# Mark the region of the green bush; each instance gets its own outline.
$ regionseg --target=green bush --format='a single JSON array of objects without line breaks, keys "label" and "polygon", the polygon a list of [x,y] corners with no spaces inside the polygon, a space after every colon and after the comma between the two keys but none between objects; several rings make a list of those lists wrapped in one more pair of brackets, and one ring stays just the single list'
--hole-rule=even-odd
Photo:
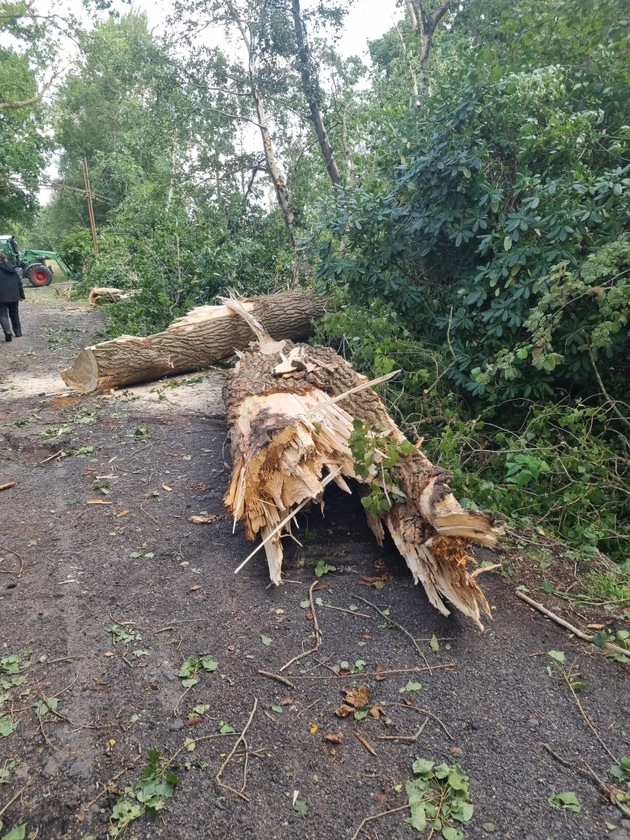
[{"label": "green bush", "polygon": [[[545,68],[513,74],[490,82],[463,81],[430,99],[420,115],[413,111],[393,128],[383,160],[383,181],[372,188],[340,191],[330,212],[326,233],[313,237],[308,246],[318,262],[319,277],[331,288],[343,281],[354,300],[365,303],[376,298],[392,304],[412,322],[416,332],[441,345],[447,337],[458,361],[449,374],[456,385],[484,403],[524,397],[549,398],[557,384],[565,388],[567,374],[584,397],[592,391],[595,382],[588,345],[576,333],[564,337],[572,345],[562,352],[572,369],[561,368],[549,355],[536,365],[527,354],[504,359],[528,342],[528,320],[548,291],[549,278],[562,269],[579,273],[590,257],[618,239],[630,225],[630,168],[623,153],[630,135],[616,86],[601,87],[611,57],[600,49],[588,69]],[[618,324],[615,342],[618,351],[628,339],[627,325]]]},{"label": "green bush", "polygon": [[432,460],[452,473],[452,488],[465,505],[478,508],[490,507],[506,516],[514,525],[539,527],[552,532],[584,552],[600,550],[622,563],[625,559],[630,528],[630,492],[627,479],[630,450],[622,422],[610,406],[565,398],[558,403],[537,404],[529,400],[515,400],[475,412],[448,384],[450,347],[433,347],[412,337],[407,324],[386,305],[375,301],[369,307],[343,306],[340,312],[327,315],[320,324],[314,340],[332,344],[363,373],[372,377],[400,368],[401,374],[379,390],[400,427],[411,439],[424,438],[423,449]]},{"label": "green bush", "polygon": [[170,322],[195,306],[214,302],[217,295],[233,292],[249,295],[266,292],[286,286],[291,281],[291,259],[283,249],[283,233],[272,220],[255,211],[243,217],[239,225],[232,230],[221,225],[222,220],[209,214],[193,221],[179,208],[168,211],[151,200],[150,192],[143,201],[138,198],[124,202],[100,237],[100,251],[90,266],[89,286],[111,286],[139,291],[138,295],[109,307],[110,332],[146,335],[166,328]]}]

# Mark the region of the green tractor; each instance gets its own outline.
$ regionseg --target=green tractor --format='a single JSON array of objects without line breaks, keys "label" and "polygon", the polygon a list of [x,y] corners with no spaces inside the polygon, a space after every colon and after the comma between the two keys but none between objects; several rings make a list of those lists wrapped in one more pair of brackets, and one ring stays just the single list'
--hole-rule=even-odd
[{"label": "green tractor", "polygon": [[67,280],[78,280],[78,275],[73,272],[58,253],[50,251],[28,249],[24,251],[20,250],[17,240],[11,235],[0,235],[0,252],[4,253],[11,262],[22,271],[22,276],[34,287],[49,286],[53,279],[53,272],[50,267],[46,265],[46,260],[55,261]]}]

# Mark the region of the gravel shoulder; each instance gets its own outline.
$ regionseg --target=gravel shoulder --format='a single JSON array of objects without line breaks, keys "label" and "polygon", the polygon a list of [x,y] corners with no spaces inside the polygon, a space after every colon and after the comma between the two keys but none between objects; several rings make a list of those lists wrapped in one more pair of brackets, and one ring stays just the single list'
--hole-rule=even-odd
[{"label": "gravel shoulder", "polygon": [[[630,840],[630,820],[606,798],[613,758],[630,755],[629,671],[528,608],[514,594],[516,585],[540,577],[536,553],[479,552],[477,556],[517,570],[514,578],[487,572],[482,580],[495,617],[483,633],[455,614],[445,619],[431,607],[391,545],[379,550],[364,523],[360,503],[332,490],[323,514],[312,509],[302,518],[298,544],[287,546],[284,586],[269,588],[265,562],[259,554],[236,576],[233,571],[252,549],[238,526],[234,532],[221,504],[229,473],[220,369],[141,386],[109,396],[80,397],[65,387],[58,373],[103,332],[102,313],[63,297],[64,283],[30,291],[21,311],[25,336],[0,347],[0,484],[16,481],[0,497],[0,837],[63,840],[98,838],[245,838],[293,840],[430,837],[409,825],[406,788],[418,758],[459,765],[469,779],[472,820],[456,825],[467,838],[499,837],[514,840]],[[550,796],[569,791],[578,796],[580,811],[551,807]],[[364,687],[363,702],[342,718],[334,711]],[[575,623],[580,618],[557,598],[552,609]],[[289,666],[288,661],[315,646],[315,626],[321,630],[320,648]],[[550,650],[564,652],[564,665],[548,658]],[[323,564],[336,568],[317,578]],[[588,614],[585,621],[611,620]]]}]

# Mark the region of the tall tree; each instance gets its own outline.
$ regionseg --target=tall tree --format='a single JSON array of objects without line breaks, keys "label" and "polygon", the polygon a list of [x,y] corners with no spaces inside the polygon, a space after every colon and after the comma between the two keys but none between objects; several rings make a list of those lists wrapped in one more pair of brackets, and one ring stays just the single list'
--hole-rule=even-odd
[{"label": "tall tree", "polygon": [[278,162],[270,129],[270,122],[267,114],[264,95],[259,81],[258,48],[253,23],[247,21],[244,9],[238,8],[233,0],[225,0],[225,4],[232,21],[240,33],[246,51],[247,71],[251,96],[254,106],[258,127],[260,131],[267,168],[272,181],[278,203],[283,216],[291,243],[295,246],[295,221],[285,177],[281,170]]},{"label": "tall tree", "polygon": [[148,183],[159,192],[165,205],[173,188],[173,170],[177,163],[179,145],[186,142],[186,123],[179,118],[180,92],[176,68],[148,30],[146,15],[131,12],[118,20],[110,19],[79,37],[81,55],[76,68],[64,82],[57,100],[57,138],[61,147],[60,176],[65,188],[52,203],[58,219],[64,218],[68,229],[87,223],[85,202],[80,192],[83,187],[82,162],[84,158],[88,161],[93,190],[96,194],[95,211],[97,223],[103,225],[109,213],[137,189],[143,191]]},{"label": "tall tree", "polygon": [[[46,152],[52,148],[52,138],[47,130],[48,112],[43,100],[54,79],[49,66],[56,52],[60,24],[55,15],[40,12],[33,2],[4,2],[0,3],[0,28],[2,32],[2,42],[0,46],[0,219],[2,228],[9,229],[13,221],[20,219],[28,220],[37,206],[37,195],[40,175],[46,163]],[[33,49],[32,45],[46,43],[46,49]]]},{"label": "tall tree", "polygon": [[439,25],[451,6],[451,0],[446,0],[432,10],[426,0],[404,0],[408,19],[415,33],[419,43],[420,81],[421,90],[426,96],[430,91],[430,60],[434,42],[435,33]]},{"label": "tall tree", "polygon": [[343,182],[336,162],[333,148],[330,142],[321,111],[322,91],[312,57],[306,30],[306,26],[301,9],[300,0],[292,0],[291,12],[293,17],[297,49],[297,61],[304,94],[310,113],[310,118],[313,124],[327,172],[333,185],[339,187]]}]

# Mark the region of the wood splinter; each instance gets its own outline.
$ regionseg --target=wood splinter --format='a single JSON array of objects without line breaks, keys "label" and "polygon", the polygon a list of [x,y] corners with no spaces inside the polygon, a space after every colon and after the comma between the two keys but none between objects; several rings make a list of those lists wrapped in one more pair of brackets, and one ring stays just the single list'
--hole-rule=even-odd
[{"label": "wood splinter", "polygon": [[422,583],[433,606],[448,616],[447,600],[481,627],[481,611],[490,616],[490,608],[475,576],[467,568],[472,559],[466,550],[472,540],[492,548],[503,531],[488,511],[472,511],[462,508],[448,486],[449,473],[431,463],[417,446],[397,461],[393,486],[383,483],[383,470],[375,463],[367,479],[358,478],[349,442],[355,418],[367,424],[381,440],[398,445],[406,441],[372,387],[378,380],[370,382],[330,348],[273,340],[240,301],[226,299],[223,304],[246,321],[259,344],[240,354],[238,365],[226,381],[224,391],[233,465],[232,477],[224,502],[235,523],[242,519],[249,539],[263,538],[260,546],[240,565],[239,570],[259,549],[264,547],[272,583],[280,584],[283,555],[282,536],[292,536],[296,512],[311,502],[324,506],[324,488],[332,482],[345,492],[352,492],[347,480],[356,480],[365,492],[377,484],[394,503],[384,515],[367,514],[368,524],[382,546],[387,528],[417,582]]}]

